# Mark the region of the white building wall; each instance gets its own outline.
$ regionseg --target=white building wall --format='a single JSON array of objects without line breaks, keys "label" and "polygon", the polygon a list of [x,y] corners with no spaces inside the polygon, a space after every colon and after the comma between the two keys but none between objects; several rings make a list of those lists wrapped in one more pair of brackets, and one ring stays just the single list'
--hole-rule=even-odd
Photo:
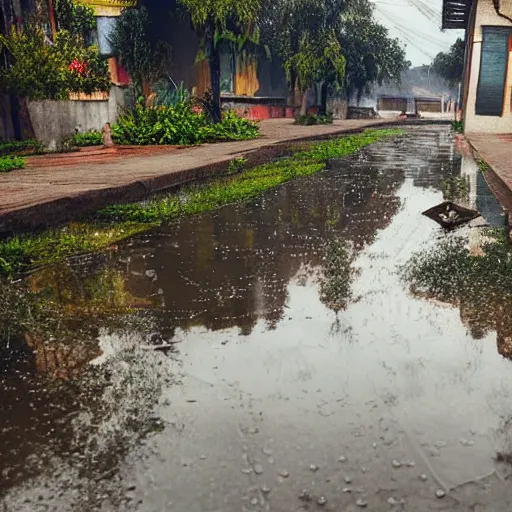
[{"label": "white building wall", "polygon": [[[469,133],[512,133],[512,127],[511,95],[512,91],[512,63],[509,54],[509,64],[507,73],[503,115],[499,117],[495,116],[479,116],[475,114],[476,99],[479,76],[482,41],[482,26],[490,25],[501,26],[509,26],[512,30],[512,24],[497,14],[491,0],[477,0],[475,27],[473,35],[473,47],[467,99],[464,116],[465,131]],[[512,18],[512,0],[500,0],[501,12]]]}]

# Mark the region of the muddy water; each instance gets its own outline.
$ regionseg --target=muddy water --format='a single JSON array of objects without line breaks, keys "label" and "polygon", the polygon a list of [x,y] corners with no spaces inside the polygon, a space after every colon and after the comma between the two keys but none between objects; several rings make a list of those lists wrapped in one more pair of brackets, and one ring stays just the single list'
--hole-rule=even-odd
[{"label": "muddy water", "polygon": [[429,251],[448,237],[460,236],[471,246],[479,241],[470,227],[448,235],[420,213],[443,200],[443,191],[480,210],[491,225],[501,224],[500,210],[471,160],[456,153],[450,132],[444,127],[413,128],[405,137],[376,144],[349,158],[331,163],[327,172],[287,184],[250,203],[227,207],[211,214],[185,219],[128,241],[108,253],[37,272],[28,279],[29,294],[22,286],[3,292],[2,336],[5,341],[1,364],[0,493],[5,511],[126,510],[193,512],[332,510],[511,510],[507,465],[495,461],[496,454],[511,451],[512,363],[506,358],[512,327],[492,303],[459,304],[412,294],[400,271],[416,251]]}]

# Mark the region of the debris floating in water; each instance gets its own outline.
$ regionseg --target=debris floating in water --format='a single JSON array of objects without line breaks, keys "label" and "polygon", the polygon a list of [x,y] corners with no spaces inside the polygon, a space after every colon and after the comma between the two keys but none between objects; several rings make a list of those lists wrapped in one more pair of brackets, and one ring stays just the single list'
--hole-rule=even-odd
[{"label": "debris floating in water", "polygon": [[446,229],[452,229],[479,217],[480,217],[480,213],[478,211],[465,208],[450,201],[446,201],[423,212],[423,214],[436,222]]}]

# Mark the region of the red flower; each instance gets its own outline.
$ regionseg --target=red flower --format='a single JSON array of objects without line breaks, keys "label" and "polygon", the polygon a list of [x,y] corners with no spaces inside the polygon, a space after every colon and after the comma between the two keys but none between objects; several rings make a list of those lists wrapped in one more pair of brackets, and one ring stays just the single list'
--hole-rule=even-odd
[{"label": "red flower", "polygon": [[85,62],[81,62],[76,59],[74,59],[68,67],[68,69],[79,74],[85,74],[85,73],[87,69],[87,65]]}]

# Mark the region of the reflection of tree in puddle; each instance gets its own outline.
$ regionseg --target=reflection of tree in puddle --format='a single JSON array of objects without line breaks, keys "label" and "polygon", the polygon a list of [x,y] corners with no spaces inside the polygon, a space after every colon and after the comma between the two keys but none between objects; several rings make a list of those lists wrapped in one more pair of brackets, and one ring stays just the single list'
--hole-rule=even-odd
[{"label": "reflection of tree in puddle", "polygon": [[[0,297],[0,334],[2,345],[0,352],[0,377],[2,425],[0,440],[2,446],[0,495],[30,477],[50,478],[54,472],[61,474],[58,488],[73,490],[82,478],[91,478],[98,474],[114,473],[127,451],[142,436],[160,426],[152,411],[161,394],[161,385],[171,381],[162,353],[143,349],[140,345],[149,343],[148,335],[156,329],[153,321],[137,313],[130,305],[151,303],[126,293],[123,275],[111,268],[108,263],[100,268],[63,266],[38,272],[23,282],[3,282]],[[102,364],[89,364],[104,352],[102,345],[109,339],[115,347]]]},{"label": "reflection of tree in puddle", "polygon": [[327,243],[326,250],[326,257],[324,271],[324,275],[321,281],[321,300],[327,307],[337,313],[346,308],[351,296],[351,290],[352,274],[350,253],[346,243],[342,240],[333,236]]},{"label": "reflection of tree in puddle", "polygon": [[[345,161],[331,164],[331,171],[308,179],[297,180],[265,195],[254,204],[234,205],[209,215],[181,219],[163,232],[159,231],[153,235],[137,237],[134,243],[121,249],[126,266],[127,289],[138,296],[159,296],[164,306],[166,319],[171,327],[187,330],[200,325],[212,330],[237,328],[243,336],[251,333],[259,319],[264,319],[267,329],[274,329],[284,316],[289,298],[289,283],[294,280],[304,285],[308,279],[315,280],[322,273],[327,239],[334,237],[348,242],[354,251],[359,251],[374,240],[378,231],[386,227],[400,207],[400,199],[393,195],[404,179],[403,171],[389,163],[389,170],[381,160],[380,168],[367,168],[363,161],[353,169]],[[339,310],[350,298],[348,294],[342,302],[340,295],[327,302]],[[334,288],[335,272],[331,268],[330,287]]]},{"label": "reflection of tree in puddle", "polygon": [[459,306],[462,322],[467,325],[474,339],[482,339],[489,331],[496,330],[498,352],[504,357],[512,359],[512,318],[510,314],[512,306],[512,253],[508,244],[497,240],[486,243],[483,247],[484,254],[480,256],[472,256],[460,238],[454,238],[443,242],[431,250],[416,254],[405,267],[404,278],[410,284],[412,293]]}]

